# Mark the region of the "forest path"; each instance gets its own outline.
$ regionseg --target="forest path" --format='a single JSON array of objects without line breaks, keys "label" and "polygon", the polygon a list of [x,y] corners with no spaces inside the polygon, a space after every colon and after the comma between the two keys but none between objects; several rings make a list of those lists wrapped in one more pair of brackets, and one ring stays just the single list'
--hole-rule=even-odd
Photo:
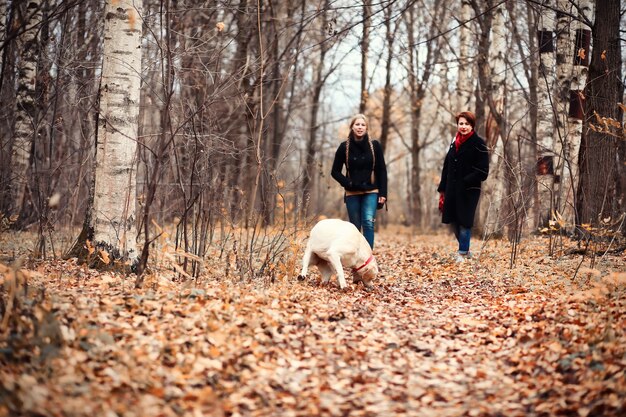
[{"label": "forest path", "polygon": [[[385,230],[378,233],[375,253],[382,270],[373,290],[367,293],[360,284],[341,292],[335,282],[322,287],[315,272],[303,283],[291,277],[277,277],[277,281],[237,282],[216,273],[190,284],[153,276],[141,291],[133,289],[131,279],[85,269],[70,262],[46,262],[28,272],[32,288],[45,283],[47,299],[31,309],[48,327],[29,352],[0,338],[3,353],[0,374],[0,415],[143,416],[527,416],[569,415],[590,416],[618,416],[626,412],[626,277],[624,256],[604,257],[593,270],[579,256],[547,257],[547,238],[530,238],[521,243],[516,266],[509,269],[510,245],[505,241],[474,242],[475,260],[456,265],[447,254],[454,253],[453,237],[445,235],[411,237],[409,233]],[[25,346],[30,333],[17,335]],[[55,345],[56,333],[62,334],[64,342]]]}]

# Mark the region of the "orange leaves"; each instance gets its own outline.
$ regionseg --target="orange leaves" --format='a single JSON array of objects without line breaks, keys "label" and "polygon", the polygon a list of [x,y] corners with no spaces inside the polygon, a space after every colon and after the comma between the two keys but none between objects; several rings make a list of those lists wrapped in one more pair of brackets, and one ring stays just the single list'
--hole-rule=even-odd
[{"label": "orange leaves", "polygon": [[[608,117],[602,116],[595,111],[594,110],[594,115],[596,120],[596,124],[590,123],[588,124],[590,129],[596,132],[603,133],[623,140],[626,139],[626,128],[622,122],[618,120]],[[626,108],[621,102],[616,104],[623,110]]]},{"label": "orange leaves", "polygon": [[[626,289],[625,260],[608,255],[592,269],[577,256],[547,257],[547,238],[533,237],[520,243],[518,267],[509,269],[509,242],[472,240],[474,259],[462,264],[453,264],[454,238],[448,235],[418,236],[383,231],[378,235],[376,253],[384,272],[368,294],[355,285],[340,293],[333,285],[321,287],[314,272],[305,283],[295,281],[296,265],[274,284],[259,281],[243,282],[224,277],[217,263],[210,274],[191,281],[172,274],[154,278],[169,284],[138,291],[115,273],[99,274],[68,262],[40,264],[37,274],[28,272],[31,286],[44,283],[63,333],[64,346],[54,360],[26,364],[1,357],[0,390],[20,397],[30,410],[11,404],[4,414],[15,415],[42,412],[77,416],[130,415],[132,410],[141,410],[142,415],[189,416],[262,415],[348,415],[352,416],[385,415],[559,415],[580,414],[616,416],[626,391],[624,377]],[[39,309],[32,314],[45,320],[47,312]],[[30,375],[36,382],[28,378],[17,384],[21,375]]]}]

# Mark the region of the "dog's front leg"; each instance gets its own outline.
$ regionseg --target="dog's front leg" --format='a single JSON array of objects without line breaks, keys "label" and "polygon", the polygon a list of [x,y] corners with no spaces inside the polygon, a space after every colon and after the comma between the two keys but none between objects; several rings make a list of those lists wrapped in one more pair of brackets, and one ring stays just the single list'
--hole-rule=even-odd
[{"label": "dog's front leg", "polygon": [[338,279],[339,285],[341,289],[346,289],[347,285],[345,278],[340,256],[335,253],[329,255],[329,261],[335,270]]}]

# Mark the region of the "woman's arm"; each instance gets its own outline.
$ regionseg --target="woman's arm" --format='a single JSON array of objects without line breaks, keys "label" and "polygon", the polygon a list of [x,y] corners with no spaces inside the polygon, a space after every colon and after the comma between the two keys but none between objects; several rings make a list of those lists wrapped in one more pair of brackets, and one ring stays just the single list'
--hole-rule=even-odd
[{"label": "woman's arm", "polygon": [[486,180],[489,172],[489,155],[488,150],[484,141],[481,138],[476,146],[476,149],[473,164],[472,162],[471,172],[462,179],[467,184],[477,184],[481,182]]},{"label": "woman's arm", "polygon": [[376,159],[375,164],[375,175],[378,189],[378,193],[379,197],[387,198],[387,185],[388,181],[387,174],[387,170],[383,151],[382,146],[379,141],[373,141],[374,150]]},{"label": "woman's arm", "polygon": [[437,189],[438,192],[443,193],[444,193],[446,189],[447,179],[447,175],[448,155],[447,153],[445,159],[444,157],[444,162],[442,170],[441,177],[439,185]]},{"label": "woman's arm", "polygon": [[346,188],[350,186],[350,182],[349,178],[342,173],[343,166],[345,165],[345,156],[346,158],[345,149],[345,141],[337,148],[331,171],[331,175],[342,187]]}]

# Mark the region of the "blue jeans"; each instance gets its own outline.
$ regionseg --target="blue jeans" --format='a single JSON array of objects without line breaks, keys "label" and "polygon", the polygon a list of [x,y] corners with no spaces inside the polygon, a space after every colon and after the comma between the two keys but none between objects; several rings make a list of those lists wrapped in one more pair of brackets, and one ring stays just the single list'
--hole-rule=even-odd
[{"label": "blue jeans", "polygon": [[471,233],[471,228],[466,228],[455,223],[454,228],[455,236],[459,244],[459,251],[458,249],[459,254],[465,254],[469,253]]},{"label": "blue jeans", "polygon": [[373,250],[374,244],[374,225],[376,214],[378,198],[378,193],[369,193],[367,194],[346,196],[346,205],[350,222],[354,224],[358,230],[362,232],[369,245]]}]

